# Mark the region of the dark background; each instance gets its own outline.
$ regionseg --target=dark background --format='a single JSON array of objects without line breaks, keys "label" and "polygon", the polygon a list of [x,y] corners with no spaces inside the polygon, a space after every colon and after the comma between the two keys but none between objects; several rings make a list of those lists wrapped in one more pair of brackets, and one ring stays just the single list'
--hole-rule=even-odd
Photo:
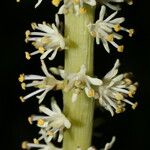
[{"label": "dark background", "polygon": [[[54,22],[54,13],[58,11],[52,7],[49,0],[43,0],[42,4],[35,11],[34,5],[37,1],[23,0],[19,4],[14,1],[2,1],[0,5],[1,6],[0,29],[0,70],[0,85],[1,89],[0,100],[0,127],[1,145],[2,149],[21,150],[20,145],[23,140],[28,140],[30,141],[37,136],[38,129],[34,126],[30,126],[27,121],[27,117],[37,112],[37,100],[31,99],[26,103],[21,103],[18,97],[27,93],[22,91],[18,82],[18,75],[23,72],[27,74],[33,73],[34,74],[41,74],[40,65],[38,57],[34,57],[31,61],[26,61],[24,57],[24,51],[30,49],[32,52],[33,48],[29,44],[27,46],[24,41],[24,32],[28,29],[30,29],[30,22],[39,22],[46,21],[50,23]],[[139,107],[134,111],[129,109],[123,114],[117,115],[111,119],[109,113],[98,110],[95,112],[96,116],[102,116],[102,124],[95,130],[101,133],[97,139],[94,135],[93,144],[97,147],[103,147],[104,143],[110,140],[113,135],[117,135],[117,140],[112,150],[149,150],[149,133],[150,129],[149,118],[150,109],[149,92],[150,79],[149,78],[150,74],[149,69],[150,64],[149,43],[149,37],[150,33],[149,28],[150,27],[149,6],[146,0],[136,0],[133,6],[123,5],[124,10],[118,14],[126,17],[126,22],[123,26],[130,27],[135,27],[136,33],[133,38],[128,38],[126,33],[122,42],[125,44],[125,52],[122,54],[118,54],[113,47],[109,56],[103,49],[102,46],[95,46],[95,73],[98,77],[102,77],[110,69],[117,58],[120,58],[121,64],[120,70],[123,72],[133,72],[134,75],[140,86],[134,100],[139,101]],[[57,61],[51,63],[50,66],[63,64],[62,53],[57,56]],[[59,97],[60,93],[55,95]]]}]

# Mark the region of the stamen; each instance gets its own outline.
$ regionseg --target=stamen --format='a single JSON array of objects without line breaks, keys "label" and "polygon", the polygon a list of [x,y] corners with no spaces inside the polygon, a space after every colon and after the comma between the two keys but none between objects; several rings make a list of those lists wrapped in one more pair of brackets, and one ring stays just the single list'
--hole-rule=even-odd
[{"label": "stamen", "polygon": [[106,38],[106,40],[110,42],[114,40],[113,34],[109,34]]},{"label": "stamen", "polygon": [[116,32],[118,32],[122,29],[121,28],[120,24],[115,24],[117,25],[113,25],[115,26],[113,27]]},{"label": "stamen", "polygon": [[118,93],[115,95],[116,100],[120,101],[124,98],[122,94]]},{"label": "stamen", "polygon": [[29,38],[30,32],[28,29],[25,33],[26,38]]},{"label": "stamen", "polygon": [[34,22],[30,24],[32,25],[31,26],[34,31],[37,27],[37,24]]},{"label": "stamen", "polygon": [[88,93],[88,97],[94,97],[95,96],[95,92],[92,88],[90,89],[89,89]]},{"label": "stamen", "polygon": [[37,122],[38,127],[39,126],[43,126],[45,122],[44,121],[43,119],[38,119]]},{"label": "stamen", "polygon": [[29,118],[28,116],[28,121],[31,125],[32,124],[32,120],[33,122],[32,117],[31,115]]},{"label": "stamen", "polygon": [[23,150],[24,149],[28,149],[28,143],[29,142],[26,141],[22,142],[21,146]]},{"label": "stamen", "polygon": [[129,29],[127,30],[129,34],[129,37],[132,37],[135,31],[134,29]]},{"label": "stamen", "polygon": [[135,110],[138,105],[138,102],[136,102],[132,105],[132,109],[134,109]]},{"label": "stamen", "polygon": [[44,46],[43,48],[42,46],[38,48],[38,50],[42,55],[45,51]]},{"label": "stamen", "polygon": [[56,7],[60,6],[59,5],[61,0],[52,0],[52,4]]},{"label": "stamen", "polygon": [[21,87],[24,91],[26,89],[26,85],[23,81],[23,83],[21,83]]},{"label": "stamen", "polygon": [[121,44],[119,47],[118,45],[117,51],[119,52],[123,52],[124,48],[123,44],[122,46]]},{"label": "stamen", "polygon": [[25,102],[24,98],[21,96],[18,98],[22,101],[20,102]]},{"label": "stamen", "polygon": [[25,57],[28,61],[29,59],[30,61],[31,57],[29,52],[25,52]]},{"label": "stamen", "polygon": [[19,79],[18,77],[19,82],[23,82],[25,79],[25,75],[24,74],[20,74]]},{"label": "stamen", "polygon": [[34,145],[35,144],[39,144],[39,140],[35,138],[33,140]]}]

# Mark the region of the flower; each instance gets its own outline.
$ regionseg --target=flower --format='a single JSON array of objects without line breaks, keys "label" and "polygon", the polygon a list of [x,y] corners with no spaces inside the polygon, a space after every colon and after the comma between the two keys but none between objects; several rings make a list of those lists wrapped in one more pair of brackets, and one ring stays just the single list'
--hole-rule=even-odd
[{"label": "flower", "polygon": [[102,6],[99,14],[99,18],[95,23],[95,24],[90,23],[87,27],[88,27],[90,34],[96,38],[96,44],[100,44],[100,40],[101,40],[104,47],[107,52],[110,53],[110,49],[108,43],[109,43],[114,46],[117,50],[119,52],[123,52],[124,46],[122,45],[118,45],[114,40],[114,39],[121,40],[123,38],[122,35],[121,35],[116,32],[122,31],[120,30],[128,32],[130,37],[132,37],[132,35],[134,32],[134,30],[132,29],[127,29],[119,25],[123,22],[124,22],[125,18],[123,17],[117,18],[113,18],[116,16],[117,12],[117,11],[113,13],[105,19],[104,20],[104,16],[106,12],[106,7],[104,6]]},{"label": "flower", "polygon": [[[68,0],[64,1],[64,3],[60,8],[58,12],[58,14],[65,14],[69,12],[69,11],[73,11],[74,14],[75,13],[77,15],[86,13],[86,8],[85,10],[84,4],[87,4],[91,6],[95,6],[96,4],[96,0]],[[73,10],[72,9],[73,6]]]},{"label": "flower", "polygon": [[26,141],[22,142],[22,149],[30,149],[34,148],[35,150],[35,148],[39,150],[63,150],[60,148],[55,147],[52,143],[44,144],[40,144],[35,140],[34,139],[34,143],[30,143]]},{"label": "flower", "polygon": [[70,129],[69,128],[71,127],[71,123],[70,122],[61,111],[59,107],[54,99],[52,99],[51,102],[51,106],[52,110],[44,106],[39,106],[39,111],[47,115],[45,116],[41,116],[33,115],[27,119],[30,121],[28,122],[32,124],[33,121],[37,121],[37,127],[38,125],[41,129],[39,133],[42,136],[37,140],[39,141],[43,139],[47,143],[49,143],[53,137],[55,137],[57,133],[59,133],[58,138],[58,142],[61,142],[63,138],[63,132],[64,128]]},{"label": "flower", "polygon": [[[63,87],[63,81],[62,81],[55,79],[55,77],[49,73],[43,60],[41,60],[42,65],[41,67],[45,76],[35,75],[28,75],[20,74],[19,78],[18,79],[21,83],[22,90],[23,88],[24,90],[29,87],[34,87],[39,89],[23,97],[21,96],[20,98],[22,102],[26,101],[28,99],[33,96],[38,94],[39,93],[44,92],[41,95],[37,96],[35,96],[39,99],[39,103],[41,103],[44,99],[46,95],[49,91],[53,89],[58,90],[62,89]],[[24,81],[28,81],[28,80],[33,82],[27,84],[25,83],[24,82]]]},{"label": "flower", "polygon": [[[49,56],[49,60],[53,60],[55,57],[58,51],[63,51],[61,50],[65,49],[65,42],[63,37],[59,32],[57,28],[54,24],[50,25],[43,22],[43,24],[39,24],[33,23],[31,25],[33,30],[40,30],[35,32],[30,32],[28,29],[25,33],[26,37],[25,42],[32,41],[33,46],[37,49],[37,50],[31,53],[27,52],[25,52],[25,55],[28,60],[32,57],[31,56],[38,54],[42,54],[41,55],[40,59],[44,59],[46,57],[51,53],[52,53],[50,57]],[[59,22],[57,16],[57,22]]]},{"label": "flower", "polygon": [[[114,135],[109,143],[106,143],[105,147],[99,150],[107,150],[111,149],[116,139],[116,137]],[[88,150],[96,150],[96,148],[92,146],[87,149]],[[79,147],[75,150],[82,150],[81,147]]]},{"label": "flower", "polygon": [[[131,0],[97,0],[100,4],[108,6],[110,9],[115,10],[120,10],[120,6],[118,4],[125,2],[126,2],[130,5],[134,4],[133,3],[133,1]],[[115,3],[116,3],[116,4],[115,5]]]},{"label": "flower", "polygon": [[85,65],[82,65],[79,72],[77,73],[71,73],[67,75],[66,73],[65,78],[67,81],[68,82],[64,89],[65,92],[67,92],[72,89],[73,89],[72,102],[75,102],[77,99],[77,97],[80,93],[80,91],[85,90],[86,95],[89,97],[94,97],[95,93],[93,87],[92,89],[91,85],[98,86],[99,86],[103,83],[102,82],[100,79],[89,77],[91,76],[86,75],[86,69]]},{"label": "flower", "polygon": [[104,77],[102,81],[103,81],[103,83],[98,89],[99,96],[95,99],[97,99],[98,97],[100,105],[104,107],[106,110],[110,111],[110,112],[113,117],[114,113],[114,108],[116,113],[120,113],[125,111],[125,108],[126,104],[130,104],[132,106],[132,110],[136,108],[138,103],[136,102],[134,103],[128,100],[127,97],[131,97],[132,98],[135,93],[136,92],[138,83],[137,82],[133,83],[132,82],[129,78],[129,74],[128,73],[118,74],[117,76],[119,64],[120,66],[119,60],[117,60],[113,67]]}]

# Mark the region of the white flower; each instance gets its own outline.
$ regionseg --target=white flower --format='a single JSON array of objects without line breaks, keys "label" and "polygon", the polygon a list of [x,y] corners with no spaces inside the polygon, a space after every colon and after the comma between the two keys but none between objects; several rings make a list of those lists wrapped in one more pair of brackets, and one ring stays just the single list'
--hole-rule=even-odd
[{"label": "white flower", "polygon": [[[73,11],[74,14],[75,13],[77,15],[86,13],[86,9],[84,8],[84,4],[87,4],[91,6],[95,6],[96,4],[96,0],[68,0],[64,1],[64,3],[60,8],[58,12],[58,14],[65,14],[69,12],[69,11]],[[73,10],[72,9],[73,6]]]},{"label": "white flower", "polygon": [[28,143],[30,142],[24,141],[22,144],[22,149],[31,149],[44,150],[63,150],[60,148],[55,147],[52,143],[44,144],[42,144],[36,143],[36,140],[35,143]]},{"label": "white flower", "polygon": [[133,1],[131,0],[97,0],[100,4],[105,5],[107,6],[113,10],[120,10],[120,8],[119,4],[125,2],[126,2],[130,5],[134,4],[133,3]]},{"label": "white flower", "polygon": [[[109,143],[106,143],[105,147],[100,150],[107,150],[111,149],[116,139],[116,137],[114,135]],[[92,146],[87,149],[88,150],[96,150],[96,148]],[[83,150],[81,149],[83,148],[79,147],[75,150]]]},{"label": "white flower", "polygon": [[[46,95],[50,90],[54,89],[58,90],[62,88],[63,86],[63,81],[62,81],[55,79],[55,77],[49,73],[43,60],[41,60],[42,65],[41,67],[45,76],[35,75],[26,75],[22,74],[20,75],[18,80],[21,82],[21,86],[24,90],[29,87],[33,87],[38,88],[37,90],[23,97],[21,96],[20,98],[22,102],[26,101],[29,98],[42,92],[42,94],[38,96],[35,96],[39,99],[39,103],[41,103],[44,99]],[[23,82],[25,81],[32,81],[32,82],[27,84]]]},{"label": "white flower", "polygon": [[[33,29],[34,30],[38,30],[40,31],[30,32],[28,29],[25,34],[26,34],[26,42],[31,41],[34,46],[37,50],[31,53],[27,52],[25,52],[26,57],[28,60],[32,57],[31,56],[38,54],[42,54],[41,55],[40,59],[44,59],[46,57],[51,53],[52,53],[50,57],[49,56],[49,60],[53,60],[55,57],[58,51],[61,51],[65,49],[65,42],[63,37],[59,32],[57,28],[54,24],[50,25],[43,22],[43,24],[39,24],[33,23],[31,25]],[[59,22],[58,19],[57,15],[56,17],[57,22],[55,23]]]},{"label": "white flower", "polygon": [[126,73],[117,75],[118,71],[118,68],[120,64],[118,59],[114,66],[104,77],[102,81],[103,81],[103,83],[100,87],[99,85],[99,96],[97,97],[99,100],[100,105],[104,107],[106,110],[110,111],[110,112],[113,117],[114,113],[114,108],[116,113],[120,113],[126,110],[125,109],[126,104],[130,104],[132,107],[132,109],[135,109],[138,103],[136,102],[134,103],[128,100],[127,97],[133,97],[137,89],[137,81],[136,83],[132,83],[132,81],[128,78],[129,76],[130,75]]},{"label": "white flower", "polygon": [[128,32],[130,37],[132,37],[132,35],[134,32],[134,30],[132,29],[127,29],[119,25],[123,22],[124,22],[125,18],[123,17],[117,18],[113,18],[116,16],[117,12],[117,11],[113,13],[105,19],[104,18],[106,11],[106,7],[104,6],[102,6],[99,15],[99,19],[94,23],[96,24],[91,24],[91,23],[87,26],[89,30],[90,34],[96,38],[96,44],[100,44],[100,40],[101,40],[104,47],[107,52],[110,53],[110,49],[108,43],[108,42],[116,48],[118,52],[123,52],[124,46],[122,45],[119,46],[113,39],[120,40],[123,38],[122,35],[118,34],[117,32],[122,30]]},{"label": "white flower", "polygon": [[42,113],[46,114],[46,116],[42,116],[32,115],[32,116],[28,118],[29,122],[32,124],[33,121],[37,121],[37,124],[41,129],[39,133],[40,135],[41,133],[41,137],[39,137],[38,141],[44,139],[45,142],[48,143],[52,140],[51,139],[55,137],[58,132],[58,142],[61,142],[63,138],[63,132],[64,128],[70,129],[69,128],[71,127],[71,123],[70,122],[61,111],[59,107],[54,99],[52,99],[51,102],[51,106],[52,110],[44,106],[40,106],[39,109]]},{"label": "white flower", "polygon": [[73,89],[72,102],[73,100],[73,102],[77,100],[77,96],[80,94],[81,90],[85,90],[86,95],[89,97],[94,97],[95,93],[93,87],[92,89],[91,85],[98,86],[99,86],[103,83],[102,82],[100,79],[89,77],[91,76],[86,75],[86,69],[85,65],[82,65],[79,72],[77,73],[71,73],[67,75],[66,73],[65,78],[68,82],[68,83],[64,89],[65,92],[69,92],[68,91]]}]

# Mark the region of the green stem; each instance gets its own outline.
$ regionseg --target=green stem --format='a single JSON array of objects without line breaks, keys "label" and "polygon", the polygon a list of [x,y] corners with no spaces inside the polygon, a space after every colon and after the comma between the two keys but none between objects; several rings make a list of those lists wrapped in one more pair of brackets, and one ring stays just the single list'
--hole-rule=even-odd
[{"label": "green stem", "polygon": [[[65,53],[65,72],[71,73],[75,72],[79,72],[81,65],[85,65],[87,69],[87,74],[92,76],[93,72],[93,39],[91,35],[90,35],[86,26],[89,23],[93,22],[94,18],[94,8],[89,6],[85,6],[87,12],[78,16],[74,16],[76,15],[70,13],[66,15],[65,16],[65,35],[69,40],[68,48]],[[64,92],[64,112],[68,119],[71,121],[72,125],[70,129],[65,131],[64,136],[63,150],[76,150],[79,145],[83,149],[81,150],[86,150],[91,145],[92,129],[93,123],[93,119],[94,101],[86,96],[84,92],[81,92],[76,102],[72,103],[72,91],[68,91],[70,92]]]}]

